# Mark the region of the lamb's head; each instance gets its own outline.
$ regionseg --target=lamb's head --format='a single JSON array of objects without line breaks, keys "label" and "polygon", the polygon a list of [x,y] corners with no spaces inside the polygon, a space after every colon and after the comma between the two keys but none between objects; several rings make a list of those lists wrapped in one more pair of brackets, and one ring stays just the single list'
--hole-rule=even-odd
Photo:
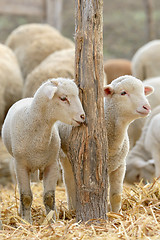
[{"label": "lamb's head", "polygon": [[145,161],[144,160],[139,158],[135,158],[134,162],[128,163],[127,165],[125,179],[126,182],[132,184],[136,182],[140,182],[143,178],[143,183],[152,182],[155,176],[155,164],[153,159],[152,159]]},{"label": "lamb's head", "polygon": [[144,88],[142,81],[134,77],[127,75],[120,77],[116,79],[110,84],[104,87],[105,101],[106,105],[112,107],[116,112],[117,116],[124,118],[128,123],[138,118],[147,116],[150,112],[151,109],[147,99],[146,96],[150,95],[153,91],[153,88],[150,86],[145,86]]},{"label": "lamb's head", "polygon": [[52,119],[53,116],[54,120],[58,120],[67,124],[73,125],[74,126],[78,126],[85,121],[85,114],[81,103],[79,97],[79,92],[78,88],[74,82],[73,80],[69,79],[62,78],[59,78],[55,79],[51,79],[42,85],[42,91],[45,96],[47,102],[48,112],[48,113]]}]

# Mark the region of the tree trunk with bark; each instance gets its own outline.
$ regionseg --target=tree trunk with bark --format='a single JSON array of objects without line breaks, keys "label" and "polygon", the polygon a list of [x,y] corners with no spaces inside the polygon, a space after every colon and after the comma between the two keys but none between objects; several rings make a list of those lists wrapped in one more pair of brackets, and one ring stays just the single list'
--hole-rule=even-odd
[{"label": "tree trunk with bark", "polygon": [[155,37],[154,21],[153,16],[153,0],[143,0],[146,14],[146,23],[147,37],[147,41],[150,41],[154,39]]},{"label": "tree trunk with bark", "polygon": [[103,74],[103,15],[103,0],[75,0],[76,12],[75,35],[76,48],[75,67],[75,79],[80,89],[80,95],[86,115],[86,125],[79,127],[73,129],[69,141],[68,157],[69,157],[74,173],[76,185],[76,220],[86,221],[90,219],[101,218],[106,219],[107,207],[107,134],[104,121],[103,82],[104,75]]}]

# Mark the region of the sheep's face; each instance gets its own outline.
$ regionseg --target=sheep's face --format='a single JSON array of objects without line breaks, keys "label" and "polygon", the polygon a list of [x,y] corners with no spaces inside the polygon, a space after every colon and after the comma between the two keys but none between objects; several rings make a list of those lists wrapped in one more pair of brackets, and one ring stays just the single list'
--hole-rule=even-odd
[{"label": "sheep's face", "polygon": [[78,89],[76,85],[72,80],[66,79],[62,79],[60,80],[51,80],[51,84],[49,86],[48,90],[46,90],[46,95],[48,96],[49,100],[49,110],[52,115],[53,112],[53,117],[60,121],[74,126],[78,126],[85,121],[85,114],[81,103],[78,95],[79,93]]},{"label": "sheep's face", "polygon": [[130,122],[138,118],[147,116],[149,114],[151,109],[147,99],[146,96],[152,93],[153,92],[153,88],[149,86],[144,87],[142,82],[139,80],[131,76],[125,76],[119,78],[115,80],[109,85],[108,85],[104,88],[105,98],[106,96],[106,101],[115,108],[115,110],[119,116],[124,118]]}]

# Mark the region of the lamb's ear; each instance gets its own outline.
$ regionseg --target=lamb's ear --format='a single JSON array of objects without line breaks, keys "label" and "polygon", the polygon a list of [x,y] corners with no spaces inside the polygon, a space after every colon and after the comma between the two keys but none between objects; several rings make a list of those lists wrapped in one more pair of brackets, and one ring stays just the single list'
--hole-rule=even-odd
[{"label": "lamb's ear", "polygon": [[144,86],[144,91],[146,96],[148,96],[154,92],[154,88],[151,86]]},{"label": "lamb's ear", "polygon": [[104,88],[104,95],[105,97],[109,95],[111,96],[114,92],[113,88],[109,85],[106,85]]},{"label": "lamb's ear", "polygon": [[47,98],[51,100],[52,99],[54,95],[57,90],[57,87],[52,85],[47,85],[46,87],[45,85],[44,91],[44,95],[45,93],[46,97],[49,97]]}]

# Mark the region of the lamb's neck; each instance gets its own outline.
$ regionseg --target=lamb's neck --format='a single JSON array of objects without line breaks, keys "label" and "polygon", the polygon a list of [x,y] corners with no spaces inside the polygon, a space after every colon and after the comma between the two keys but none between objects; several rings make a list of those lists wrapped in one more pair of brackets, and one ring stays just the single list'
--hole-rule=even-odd
[{"label": "lamb's neck", "polygon": [[127,134],[128,124],[128,122],[126,122],[122,119],[124,118],[119,118],[117,117],[117,113],[112,111],[107,111],[105,115],[107,129],[108,141],[109,151],[113,150],[113,151],[117,149],[118,148],[116,147],[121,148],[123,141]]},{"label": "lamb's neck", "polygon": [[50,117],[50,112],[48,112],[48,108],[47,110],[45,103],[44,106],[42,103],[41,105],[33,103],[31,106],[31,108],[29,110],[29,117],[30,125],[32,125],[32,130],[33,128],[38,139],[39,135],[40,135],[41,138],[45,138],[47,142],[51,140],[52,130],[54,123],[58,120]]}]

